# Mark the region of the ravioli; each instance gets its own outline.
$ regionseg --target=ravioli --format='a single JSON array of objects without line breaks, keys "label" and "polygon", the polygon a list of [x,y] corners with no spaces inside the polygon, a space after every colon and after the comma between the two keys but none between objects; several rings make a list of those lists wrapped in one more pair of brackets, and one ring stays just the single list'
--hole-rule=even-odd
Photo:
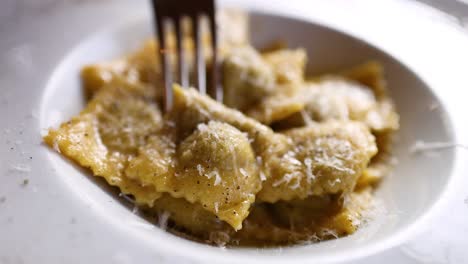
[{"label": "ravioli", "polygon": [[154,202],[161,194],[149,186],[144,186],[126,176],[125,171],[130,159],[136,155],[139,145],[146,145],[146,136],[159,130],[162,125],[162,118],[159,108],[151,99],[126,88],[127,82],[115,82],[99,91],[80,114],[62,125],[57,129],[51,129],[44,138],[45,142],[68,158],[72,159],[82,166],[89,169],[97,176],[103,177],[109,184],[120,188],[124,194],[134,194],[137,204],[152,206]]},{"label": "ravioli", "polygon": [[353,191],[356,181],[377,151],[374,138],[368,129],[360,123],[348,121],[344,122],[332,121],[302,128],[292,129],[284,133],[292,139],[292,147],[280,157],[277,163],[271,167],[271,177],[266,180],[259,195],[259,199],[273,203],[280,200],[303,199],[312,195],[321,195],[343,193],[349,193]]},{"label": "ravioli", "polygon": [[226,57],[223,64],[223,72],[224,102],[226,106],[242,110],[246,110],[254,104],[258,102],[264,97],[274,92],[275,84],[275,77],[273,67],[263,60],[260,54],[253,48],[249,46],[244,46],[232,50]]},{"label": "ravioli", "polygon": [[[199,203],[204,209],[209,211],[228,223],[236,230],[241,229],[243,220],[247,217],[250,206],[255,200],[255,195],[261,188],[255,156],[247,136],[234,127],[224,123],[211,121],[206,124],[200,123],[194,132],[177,145],[150,144],[144,148],[136,158],[132,160],[126,172],[130,178],[142,181],[143,185],[153,186],[157,191],[168,193],[177,198],[183,198],[192,203]],[[173,160],[162,164],[163,159],[173,155]]]},{"label": "ravioli", "polygon": [[[366,220],[366,213],[373,208],[373,190],[390,170],[392,137],[399,128],[399,118],[386,86],[383,66],[373,60],[348,70],[319,76],[306,76],[307,53],[303,48],[289,49],[283,45],[261,52],[249,44],[247,14],[237,11],[223,12],[219,15],[220,31],[219,57],[222,62],[224,99],[218,102],[192,88],[174,85],[173,109],[163,114],[160,107],[162,80],[157,41],[150,39],[137,51],[115,60],[87,65],[81,71],[83,89],[88,101],[83,111],[55,129],[50,129],[44,140],[49,146],[134,199],[135,204],[151,216],[159,226],[179,235],[205,243],[220,245],[270,246],[315,242],[353,234]],[[189,64],[194,62],[194,44],[187,35],[183,40]],[[207,47],[211,36],[203,34],[205,60],[209,62],[213,52]],[[170,36],[168,49],[173,65],[176,61],[174,36]]]}]

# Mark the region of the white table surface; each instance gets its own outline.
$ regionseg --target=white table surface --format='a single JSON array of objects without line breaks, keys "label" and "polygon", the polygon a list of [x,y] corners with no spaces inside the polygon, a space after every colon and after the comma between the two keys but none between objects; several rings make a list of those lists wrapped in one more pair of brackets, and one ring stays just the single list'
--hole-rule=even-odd
[{"label": "white table surface", "polygon": [[[459,89],[459,98],[445,98],[452,103],[449,107],[468,114],[468,108],[461,99],[468,99],[468,29],[461,26],[467,21],[458,11],[458,19],[417,2],[398,0],[330,0],[326,1],[312,0],[261,0],[257,1],[241,0],[220,1],[230,6],[240,2],[246,5],[261,6],[265,9],[281,9],[283,13],[307,17],[356,35],[387,51],[409,66],[425,80],[434,83],[446,81],[438,74],[441,65],[446,65],[447,72],[452,72],[457,81],[456,87],[448,86],[447,89]],[[38,39],[42,30],[56,30],[60,25],[47,29],[40,26],[63,20],[63,16],[70,16],[71,21],[74,15],[72,11],[91,12],[90,4],[109,5],[108,13],[123,14],[130,7],[138,8],[143,1],[103,0],[99,1],[43,0],[1,0],[0,5],[0,69],[0,76],[7,72],[18,75],[0,81],[0,91],[3,92],[5,86],[21,85],[21,78],[26,77],[14,71],[19,68],[33,71],[39,62],[59,60],[66,50],[57,50],[55,54],[34,54],[35,47],[28,44],[32,41],[40,45],[47,45],[47,39]],[[353,263],[468,263],[468,171],[466,176],[446,201],[444,209],[424,227],[425,231],[405,244],[382,253]],[[38,258],[36,263],[41,263],[48,258],[28,248],[28,242],[20,239],[13,241],[2,240],[2,232],[8,222],[28,214],[15,216],[8,214],[7,206],[24,206],[26,211],[29,204],[17,196],[20,191],[23,198],[38,192],[33,184],[27,188],[7,186],[0,183],[0,198],[6,196],[6,200],[0,202],[0,263],[35,263],[27,254]],[[1,143],[8,147],[18,140],[17,132],[22,129],[19,123],[2,123]],[[83,29],[76,27],[58,35],[68,46],[74,43]],[[34,119],[37,106],[33,105],[19,110],[12,105],[12,110],[18,110],[23,116]],[[13,177],[11,170],[5,161],[0,160],[0,177]],[[121,256],[112,256],[109,261],[115,263],[127,263]],[[39,138],[23,139],[24,144],[38,144]],[[1,93],[0,103],[7,103],[10,99],[7,93]],[[20,177],[24,178],[32,172],[24,171]],[[41,166],[31,161],[31,168]],[[455,124],[461,128],[466,129],[466,124]],[[70,261],[62,262],[56,259],[54,263],[71,263]],[[43,66],[53,68],[54,64],[50,63]],[[40,221],[30,221],[40,227]],[[439,97],[445,97],[444,93],[439,93]],[[83,24],[93,22],[84,20]],[[12,34],[11,27],[16,28]],[[457,142],[466,145],[468,142]],[[427,60],[429,53],[431,60]]]}]

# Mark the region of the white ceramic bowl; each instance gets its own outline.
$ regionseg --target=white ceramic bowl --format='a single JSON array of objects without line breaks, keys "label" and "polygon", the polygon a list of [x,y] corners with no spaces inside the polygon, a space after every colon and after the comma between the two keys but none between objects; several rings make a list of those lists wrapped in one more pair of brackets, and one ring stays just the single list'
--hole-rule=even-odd
[{"label": "white ceramic bowl", "polygon": [[[401,129],[395,148],[395,156],[398,162],[392,175],[388,176],[377,190],[376,196],[382,203],[385,210],[376,215],[375,219],[351,236],[315,244],[267,249],[242,248],[222,249],[195,243],[164,232],[132,213],[101,180],[95,178],[43,147],[48,156],[47,162],[51,162],[57,176],[51,178],[64,183],[62,188],[68,188],[66,192],[76,200],[87,203],[98,216],[106,219],[99,223],[108,223],[107,229],[123,232],[125,244],[135,244],[135,250],[164,252],[164,256],[176,256],[179,263],[188,262],[223,263],[227,262],[272,263],[290,261],[317,263],[341,261],[372,254],[400,243],[416,231],[424,218],[428,216],[449,182],[454,159],[454,151],[447,150],[444,156],[436,159],[423,155],[412,155],[409,147],[419,139],[448,142],[453,141],[451,123],[442,105],[431,111],[431,106],[439,103],[430,88],[409,69],[387,54],[358,39],[324,26],[278,16],[255,13],[251,18],[253,44],[258,45],[280,38],[286,40],[291,47],[303,47],[307,49],[309,58],[308,71],[314,73],[346,68],[371,59],[379,60],[384,64],[389,87],[401,117]],[[62,61],[56,68],[49,81],[41,102],[40,127],[45,128],[57,125],[83,109],[82,93],[77,73],[84,64],[114,58],[135,48],[151,34],[150,22],[142,17],[96,33],[80,43]],[[90,229],[99,236],[99,224]]]}]

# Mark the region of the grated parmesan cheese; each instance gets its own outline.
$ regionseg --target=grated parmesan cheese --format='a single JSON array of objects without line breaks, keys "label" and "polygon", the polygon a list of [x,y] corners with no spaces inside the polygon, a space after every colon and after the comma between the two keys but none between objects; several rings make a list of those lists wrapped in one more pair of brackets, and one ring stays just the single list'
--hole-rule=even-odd
[{"label": "grated parmesan cheese", "polygon": [[203,176],[204,174],[204,170],[202,166],[200,165],[202,164],[197,164],[197,169],[200,176]]},{"label": "grated parmesan cheese", "polygon": [[240,168],[239,170],[241,174],[245,177],[248,177],[249,176],[247,172],[246,172],[244,168]]},{"label": "grated parmesan cheese", "polygon": [[59,147],[58,142],[57,140],[54,140],[53,145],[53,149],[57,152],[61,154],[61,151]]},{"label": "grated parmesan cheese", "polygon": [[312,160],[309,158],[305,158],[304,163],[306,167],[306,174],[308,183],[310,183],[315,179],[315,175],[313,174],[312,167]]},{"label": "grated parmesan cheese", "polygon": [[326,228],[322,230],[321,229],[322,236],[333,236],[335,239],[339,237],[336,232],[330,229],[326,229]]},{"label": "grated parmesan cheese", "polygon": [[123,193],[119,193],[119,197],[121,197],[125,199],[127,201],[133,204],[135,204],[135,200],[129,196]]},{"label": "grated parmesan cheese", "polygon": [[310,116],[305,110],[301,110],[300,113],[303,120],[306,126],[310,126],[313,125],[314,122]]},{"label": "grated parmesan cheese", "polygon": [[262,157],[261,156],[257,156],[256,159],[258,165],[262,165],[263,161],[262,162]]},{"label": "grated parmesan cheese", "polygon": [[260,171],[259,175],[261,180],[262,181],[266,181],[267,179],[263,171]]},{"label": "grated parmesan cheese", "polygon": [[300,186],[300,179],[302,175],[301,173],[296,171],[297,172],[287,173],[280,179],[276,181],[272,184],[273,187],[277,187],[282,184],[284,183],[289,184],[293,179],[297,179],[297,183],[291,186],[290,187],[290,188],[295,189]]},{"label": "grated parmesan cheese", "polygon": [[211,171],[210,173],[204,174],[208,179],[210,179],[214,177],[215,177],[214,186],[216,186],[220,184],[222,180],[220,175],[218,171],[216,170]]},{"label": "grated parmesan cheese", "polygon": [[15,165],[12,165],[10,170],[13,171],[23,173],[27,173],[31,171],[31,170],[30,166],[23,164],[19,164]]},{"label": "grated parmesan cheese", "polygon": [[161,229],[166,230],[167,228],[167,224],[170,217],[170,212],[166,211],[161,212],[163,213],[158,214],[158,225]]},{"label": "grated parmesan cheese", "polygon": [[333,180],[328,180],[328,184],[331,186],[335,186],[337,184],[341,183],[341,179],[337,178]]},{"label": "grated parmesan cheese", "polygon": [[215,180],[214,185],[216,186],[220,184],[221,182],[221,178],[218,172],[219,171],[215,171]]}]

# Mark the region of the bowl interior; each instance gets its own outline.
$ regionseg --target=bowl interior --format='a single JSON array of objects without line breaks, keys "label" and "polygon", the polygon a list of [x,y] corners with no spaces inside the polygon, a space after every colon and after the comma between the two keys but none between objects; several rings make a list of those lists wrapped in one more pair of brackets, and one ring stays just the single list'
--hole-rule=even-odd
[{"label": "bowl interior", "polygon": [[[70,195],[76,195],[93,203],[102,209],[103,213],[116,228],[124,228],[128,231],[129,239],[145,239],[153,247],[165,247],[176,254],[210,257],[225,261],[229,255],[235,256],[237,260],[255,255],[260,260],[276,260],[302,258],[327,260],[353,257],[353,254],[370,254],[375,249],[389,246],[397,242],[410,228],[414,228],[418,221],[431,207],[437,200],[447,184],[452,169],[454,154],[453,150],[447,150],[444,155],[437,158],[426,155],[414,155],[409,149],[417,140],[432,141],[452,141],[453,137],[449,120],[442,106],[429,87],[410,70],[387,54],[359,40],[325,26],[272,15],[254,13],[251,17],[252,42],[257,46],[261,46],[273,40],[286,40],[290,47],[305,47],[308,53],[308,73],[318,73],[343,69],[374,58],[384,64],[388,85],[401,117],[401,129],[393,152],[398,162],[392,174],[388,176],[378,188],[376,196],[383,206],[375,218],[351,236],[310,245],[300,245],[279,249],[233,249],[222,251],[216,248],[191,242],[177,237],[158,229],[148,229],[149,223],[130,212],[124,203],[103,203],[109,199],[118,199],[114,190],[104,187],[102,183],[60,157],[55,153],[49,152],[50,161],[56,167],[57,175],[68,175],[57,179],[66,182],[71,190]],[[78,113],[84,105],[78,73],[80,68],[85,64],[115,58],[139,46],[152,32],[148,18],[142,18],[102,30],[86,39],[66,56],[51,77],[42,101],[41,120],[41,128],[55,127],[61,122]],[[129,219],[140,224],[128,226]],[[166,241],[165,246],[157,242]]]}]

